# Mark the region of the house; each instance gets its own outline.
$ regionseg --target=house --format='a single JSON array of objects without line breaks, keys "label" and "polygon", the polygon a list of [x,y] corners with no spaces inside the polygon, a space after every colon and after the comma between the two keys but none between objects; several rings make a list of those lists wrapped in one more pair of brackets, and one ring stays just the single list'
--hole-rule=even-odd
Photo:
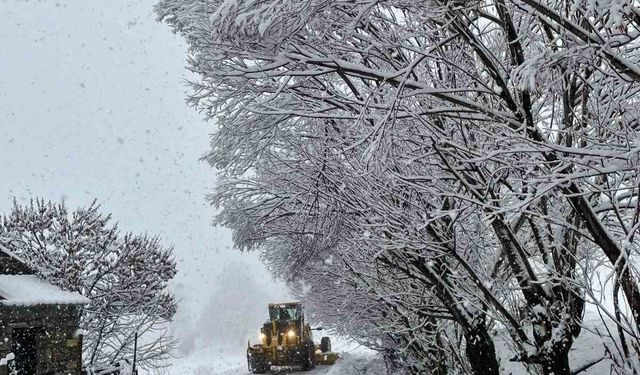
[{"label": "house", "polygon": [[[18,375],[81,375],[82,337],[79,333],[79,322],[81,307],[89,303],[88,299],[77,293],[68,292],[39,278],[24,262],[5,247],[0,244],[0,375],[7,375],[9,366],[14,366]],[[3,366],[3,360],[10,364]]]}]

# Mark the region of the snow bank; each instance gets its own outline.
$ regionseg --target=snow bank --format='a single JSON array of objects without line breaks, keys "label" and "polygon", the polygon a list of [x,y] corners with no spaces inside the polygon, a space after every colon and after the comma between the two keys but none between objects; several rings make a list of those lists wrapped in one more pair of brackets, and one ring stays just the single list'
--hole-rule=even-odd
[{"label": "snow bank", "polygon": [[82,305],[87,304],[91,301],[83,296],[77,293],[65,291],[58,287],[48,283],[35,275],[0,275],[0,305],[17,306],[32,306],[46,304],[67,304]]},{"label": "snow bank", "polygon": [[375,356],[347,353],[343,353],[334,366],[318,366],[318,370],[322,371],[326,369],[326,372],[320,372],[321,374],[332,375],[345,375],[349,374],[368,375],[377,375],[386,374],[383,362],[379,356]]}]

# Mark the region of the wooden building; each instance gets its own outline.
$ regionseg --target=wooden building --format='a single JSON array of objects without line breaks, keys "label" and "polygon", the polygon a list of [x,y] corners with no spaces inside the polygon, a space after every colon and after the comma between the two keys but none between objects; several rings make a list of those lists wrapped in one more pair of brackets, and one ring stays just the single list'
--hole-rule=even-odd
[{"label": "wooden building", "polygon": [[0,375],[5,375],[13,365],[18,375],[81,375],[82,338],[79,329],[79,320],[82,305],[88,304],[90,300],[77,293],[67,292],[43,280],[34,274],[26,264],[0,244],[0,361],[13,358],[8,365],[0,365]]}]

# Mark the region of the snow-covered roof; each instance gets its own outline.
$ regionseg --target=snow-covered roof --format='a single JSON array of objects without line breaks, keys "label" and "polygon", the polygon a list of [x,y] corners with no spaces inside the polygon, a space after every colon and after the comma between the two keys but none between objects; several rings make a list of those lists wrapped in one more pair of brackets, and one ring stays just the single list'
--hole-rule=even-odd
[{"label": "snow-covered roof", "polygon": [[0,305],[17,306],[31,306],[48,304],[82,305],[87,304],[91,301],[80,294],[66,291],[41,279],[35,275],[0,275]]}]

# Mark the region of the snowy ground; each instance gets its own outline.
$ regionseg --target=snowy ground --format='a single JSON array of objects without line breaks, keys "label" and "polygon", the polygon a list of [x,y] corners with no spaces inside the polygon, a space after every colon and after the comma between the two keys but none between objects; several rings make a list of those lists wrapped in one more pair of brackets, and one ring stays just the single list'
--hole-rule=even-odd
[{"label": "snowy ground", "polygon": [[[184,363],[179,363],[171,369],[171,374],[182,375],[240,375],[249,374],[245,357],[210,358],[206,356],[199,359],[191,357],[185,359]],[[304,372],[305,375],[316,375],[320,374],[331,375],[362,375],[378,375],[383,374],[382,364],[373,357],[368,355],[362,354],[344,353],[339,361],[334,366],[318,366],[312,371]],[[273,371],[272,374],[286,375],[295,373],[302,374],[300,371]]]},{"label": "snowy ground", "polygon": [[[605,353],[604,343],[610,344],[611,343],[594,334],[593,329],[597,327],[602,330],[604,326],[600,321],[592,320],[586,320],[583,330],[576,340],[570,351],[569,356],[572,372],[576,372],[583,367],[590,365],[589,368],[580,373],[586,375],[595,375],[610,374],[611,361],[608,359],[604,359],[595,364],[591,365],[594,361],[598,361],[604,357]],[[508,375],[524,375],[528,373],[525,367],[519,362],[514,362],[510,361],[511,354],[503,347],[496,348],[500,353],[502,365],[501,374]]]},{"label": "snowy ground", "polygon": [[[174,375],[244,375],[248,373],[244,348],[229,348],[223,349],[210,347],[205,348],[173,361],[173,366],[164,373]],[[334,344],[334,350],[341,353],[341,358],[334,366],[317,366],[314,370],[307,372],[275,371],[271,374],[285,375],[289,374],[320,375],[379,375],[384,374],[383,366],[380,359],[367,349],[342,341],[333,340]],[[571,362],[574,371],[595,359],[603,358],[604,353],[603,340],[588,331],[583,331],[577,340],[571,352]],[[526,369],[519,363],[509,361],[510,356],[504,347],[498,347],[502,360],[502,367],[501,374],[510,375],[516,375],[527,374]],[[581,374],[588,375],[608,374],[610,369],[610,361],[605,359]],[[592,327],[600,325],[598,321],[587,321],[587,325]]]},{"label": "snowy ground", "polygon": [[[245,348],[228,348],[224,349],[209,347],[175,360],[171,368],[165,373],[175,375],[242,375],[249,374],[246,361]],[[308,372],[274,371],[273,374],[285,375],[291,373],[314,375],[322,374],[329,375],[376,375],[383,374],[382,365],[376,358],[371,351],[343,341],[332,339],[334,343],[333,347],[334,351],[341,353],[341,358],[334,366],[318,366],[313,370]]]}]

